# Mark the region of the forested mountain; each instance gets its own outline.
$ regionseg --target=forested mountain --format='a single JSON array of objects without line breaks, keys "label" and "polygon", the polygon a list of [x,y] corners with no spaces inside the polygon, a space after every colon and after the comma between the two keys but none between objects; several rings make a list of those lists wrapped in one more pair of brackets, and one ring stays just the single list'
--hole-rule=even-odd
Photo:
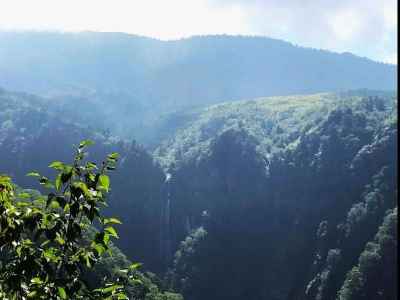
[{"label": "forested mountain", "polygon": [[[92,32],[68,33],[0,32],[0,85],[10,90],[23,91],[55,98],[56,104],[55,109],[73,119],[79,118],[85,122],[129,138],[133,136],[143,142],[155,144],[155,138],[159,133],[155,126],[161,115],[192,106],[202,106],[223,101],[231,101],[266,96],[302,94],[364,88],[390,90],[395,88],[397,77],[395,66],[379,63],[347,53],[340,54],[326,51],[299,47],[283,41],[261,37],[217,36],[196,37],[174,41],[164,41],[118,33],[96,33]],[[80,112],[78,116],[74,113],[78,107]]]},{"label": "forested mountain", "polygon": [[116,243],[129,259],[144,262],[144,268],[164,277],[162,288],[180,291],[187,300],[260,299],[282,300],[291,299],[397,299],[397,254],[397,97],[395,93],[363,90],[347,92],[261,98],[249,101],[227,102],[202,108],[190,109],[167,116],[160,125],[166,137],[151,154],[134,142],[128,142],[97,131],[77,118],[70,120],[48,105],[48,99],[4,91],[0,92],[0,171],[11,174],[20,186],[31,186],[30,179],[24,176],[28,171],[36,170],[46,174],[45,168],[51,160],[68,160],[71,146],[86,137],[97,142],[90,153],[95,161],[115,150],[122,155],[116,172],[112,177],[113,187],[108,214],[120,216],[123,223],[120,228],[121,239]]},{"label": "forested mountain", "polygon": [[[397,205],[397,99],[395,95],[377,93],[354,92],[348,93],[268,98],[245,102],[221,104],[199,111],[193,119],[170,140],[156,150],[155,154],[171,175],[170,199],[167,203],[170,237],[165,245],[180,245],[168,277],[172,285],[184,294],[187,299],[334,299],[340,295],[340,299],[396,299],[396,285],[393,279],[398,277],[394,265],[397,251],[395,225],[392,214],[374,239],[386,213]],[[385,279],[374,280],[386,272]]]}]

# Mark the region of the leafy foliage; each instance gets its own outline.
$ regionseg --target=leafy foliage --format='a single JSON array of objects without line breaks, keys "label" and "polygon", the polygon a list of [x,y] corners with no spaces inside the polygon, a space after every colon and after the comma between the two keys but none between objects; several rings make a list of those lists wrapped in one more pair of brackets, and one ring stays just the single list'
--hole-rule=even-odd
[{"label": "leafy foliage", "polygon": [[[110,154],[100,167],[86,159],[86,148],[93,142],[87,141],[80,142],[71,165],[56,161],[48,166],[57,172],[54,181],[33,171],[27,175],[37,177],[40,184],[51,191],[45,196],[36,197],[26,192],[18,194],[9,177],[5,176],[0,177],[0,249],[4,257],[1,262],[0,291],[4,299],[115,299],[128,299],[125,293],[126,281],[136,280],[134,273],[139,265],[135,264],[119,272],[127,273],[125,280],[121,277],[113,281],[104,280],[103,285],[93,290],[89,289],[82,276],[84,269],[91,269],[107,251],[111,255],[110,241],[118,236],[114,225],[122,223],[117,219],[104,217],[101,211],[106,205],[106,196],[110,189],[110,182],[107,172],[114,169],[118,158],[116,153]],[[91,238],[86,234],[93,224],[97,224],[100,228]]]},{"label": "leafy foliage", "polygon": [[[96,142],[89,150],[92,161],[101,161],[108,153],[116,151],[121,155],[118,164],[118,172],[109,173],[110,178],[113,182],[113,188],[109,195],[109,205],[105,209],[106,214],[119,216],[123,224],[118,226],[121,237],[114,242],[131,260],[144,262],[147,269],[157,272],[164,268],[159,249],[159,224],[163,194],[164,173],[144,147],[134,142],[122,140],[114,136],[109,136],[87,125],[77,124],[76,119],[64,120],[63,114],[55,114],[48,108],[46,100],[21,93],[14,93],[3,91],[0,95],[0,102],[5,109],[0,111],[0,169],[11,176],[21,186],[31,186],[34,178],[25,176],[27,171],[34,170],[47,177],[53,176],[52,169],[47,168],[48,161],[70,161],[71,145],[76,144],[83,139],[89,138]],[[10,127],[5,125],[14,124]]]},{"label": "leafy foliage", "polygon": [[367,243],[365,250],[360,254],[358,266],[353,267],[347,275],[344,283],[338,294],[338,299],[342,300],[381,299],[397,299],[397,283],[396,285],[397,272],[396,268],[388,268],[388,266],[397,266],[397,222],[398,216],[397,207],[393,210],[388,211],[383,223],[373,241]]},{"label": "leafy foliage", "polygon": [[193,282],[191,279],[192,276],[203,276],[197,272],[201,271],[196,267],[203,262],[201,260],[202,256],[198,256],[199,252],[206,251],[205,242],[207,235],[207,231],[203,227],[199,227],[188,235],[181,243],[178,250],[176,251],[173,264],[173,272],[169,273],[167,277],[171,285],[181,291],[190,298],[190,294],[194,291],[198,291],[202,288],[208,288],[206,287],[200,287],[192,286]]}]

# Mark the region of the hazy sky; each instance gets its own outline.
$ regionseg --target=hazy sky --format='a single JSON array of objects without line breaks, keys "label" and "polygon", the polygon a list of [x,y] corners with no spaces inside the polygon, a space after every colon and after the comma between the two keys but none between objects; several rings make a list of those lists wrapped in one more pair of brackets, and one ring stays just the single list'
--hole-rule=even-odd
[{"label": "hazy sky", "polygon": [[165,39],[175,39],[192,35],[223,34],[263,35],[286,40],[299,45],[332,50],[342,52],[346,51],[377,60],[386,62],[397,63],[397,0],[391,0],[189,0],[0,0],[0,29],[13,30],[54,30],[77,31],[84,30],[125,32]]}]

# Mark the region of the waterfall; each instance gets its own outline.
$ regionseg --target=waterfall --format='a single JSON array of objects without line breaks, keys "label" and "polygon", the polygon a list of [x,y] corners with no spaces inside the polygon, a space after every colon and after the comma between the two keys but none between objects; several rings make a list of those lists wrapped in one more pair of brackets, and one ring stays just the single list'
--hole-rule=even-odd
[{"label": "waterfall", "polygon": [[192,231],[191,221],[189,216],[187,216],[186,219],[186,232],[188,236]]},{"label": "waterfall", "polygon": [[161,257],[166,266],[171,262],[172,255],[171,250],[171,219],[170,221],[171,215],[171,186],[170,186],[172,175],[169,173],[165,173],[165,181],[163,187],[163,193],[166,197],[164,205],[162,209],[161,219],[161,228],[160,243],[160,247]]}]

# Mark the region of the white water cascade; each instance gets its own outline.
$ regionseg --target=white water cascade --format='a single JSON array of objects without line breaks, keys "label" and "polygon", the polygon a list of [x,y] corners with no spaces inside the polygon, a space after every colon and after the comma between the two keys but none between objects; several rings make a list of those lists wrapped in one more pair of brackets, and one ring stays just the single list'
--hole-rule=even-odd
[{"label": "white water cascade", "polygon": [[161,217],[161,226],[160,245],[161,257],[165,264],[170,263],[172,257],[171,248],[171,219],[170,221],[171,215],[171,189],[170,185],[172,176],[170,173],[166,173],[165,178],[163,189],[163,194],[166,195],[165,204],[163,207]]}]

